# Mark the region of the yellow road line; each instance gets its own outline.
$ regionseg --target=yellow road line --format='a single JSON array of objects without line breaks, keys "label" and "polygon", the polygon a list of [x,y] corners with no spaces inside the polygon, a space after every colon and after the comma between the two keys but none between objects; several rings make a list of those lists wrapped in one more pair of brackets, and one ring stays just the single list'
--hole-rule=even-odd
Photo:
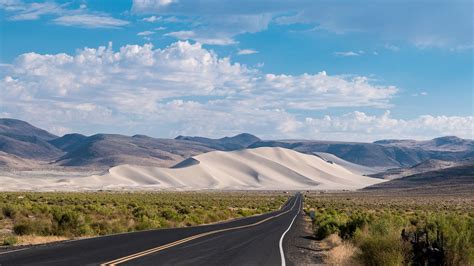
[{"label": "yellow road line", "polygon": [[198,238],[218,233],[223,232],[245,228],[255,226],[263,223],[267,221],[278,217],[289,212],[293,209],[298,199],[297,197],[294,202],[292,207],[286,211],[283,212],[252,224],[234,227],[221,229],[207,232],[188,237],[177,241],[173,242],[157,247],[133,254],[107,262],[101,264],[101,266],[111,266],[126,262],[134,259],[158,252],[162,250],[182,244]]}]

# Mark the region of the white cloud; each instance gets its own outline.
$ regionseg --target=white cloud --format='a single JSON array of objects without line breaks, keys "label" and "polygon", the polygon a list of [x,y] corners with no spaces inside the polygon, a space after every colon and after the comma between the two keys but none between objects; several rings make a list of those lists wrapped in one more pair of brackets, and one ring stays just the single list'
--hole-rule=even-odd
[{"label": "white cloud", "polygon": [[137,33],[138,36],[146,36],[151,35],[156,33],[152,31],[144,31],[142,32]]},{"label": "white cloud", "polygon": [[421,48],[432,47],[455,49],[459,47],[473,47],[472,1],[435,1],[429,5],[422,1],[381,1],[368,4],[347,2],[343,4],[337,1],[271,1],[250,1],[236,7],[235,2],[227,0],[211,1],[180,0],[175,3],[147,0],[135,0],[133,4],[132,11],[143,14],[158,14],[164,16],[177,16],[181,18],[193,18],[199,21],[198,25],[190,30],[197,32],[199,36],[213,35],[213,39],[218,35],[233,39],[238,35],[244,33],[252,33],[265,30],[271,22],[288,25],[293,24],[303,24],[314,27],[314,32],[323,30],[337,34],[365,34],[372,37],[380,43],[386,42],[409,43]]},{"label": "white cloud", "polygon": [[251,49],[243,49],[241,50],[239,49],[237,54],[240,55],[247,55],[254,54],[258,53],[258,51]]},{"label": "white cloud", "polygon": [[400,50],[401,49],[397,46],[392,44],[386,44],[384,47],[389,50],[396,52]]},{"label": "white cloud", "polygon": [[351,51],[346,51],[344,52],[335,52],[333,53],[337,56],[348,57],[360,56],[361,54],[362,53]]},{"label": "white cloud", "polygon": [[217,36],[213,37],[204,35],[205,36],[200,36],[196,32],[192,31],[178,31],[176,32],[171,32],[164,34],[164,36],[168,36],[176,38],[180,40],[194,40],[200,43],[214,45],[227,45],[236,44],[236,41],[231,38],[229,38],[221,36]]},{"label": "white cloud", "polygon": [[346,139],[377,137],[404,133],[403,129],[413,135],[430,136],[447,133],[464,136],[469,133],[465,125],[472,125],[472,117],[438,117],[424,116],[413,120],[399,120],[391,118],[387,115],[376,117],[357,112],[342,117],[330,117],[331,124],[324,119],[310,116],[306,113],[333,107],[357,108],[364,107],[386,108],[390,106],[390,99],[399,91],[395,86],[380,85],[374,80],[361,76],[347,76],[329,75],[325,72],[310,74],[292,75],[263,73],[257,68],[249,67],[230,60],[202,47],[199,43],[177,42],[163,49],[154,48],[151,44],[141,45],[127,45],[114,52],[110,43],[108,47],[79,49],[75,54],[46,54],[28,53],[18,56],[12,65],[2,65],[0,71],[5,74],[0,80],[1,113],[29,121],[38,121],[38,125],[47,128],[65,128],[90,134],[98,131],[117,132],[132,134],[139,133],[171,137],[178,134],[218,136],[248,131],[267,137],[298,137],[315,138],[321,136],[331,138],[329,132],[334,132],[334,139],[344,135]]},{"label": "white cloud", "polygon": [[169,5],[177,1],[173,0],[133,0],[133,4],[132,9],[135,12],[150,12],[150,10],[160,10],[160,9]]},{"label": "white cloud", "polygon": [[389,110],[379,116],[372,116],[358,111],[339,116],[325,116],[321,118],[313,118],[309,117],[305,119],[305,124],[306,134],[319,136],[323,139],[348,139],[358,141],[365,141],[369,140],[406,138],[421,139],[427,139],[440,136],[453,135],[466,138],[474,138],[474,116],[440,116],[424,115],[409,119],[396,119],[391,117]]},{"label": "white cloud", "polygon": [[162,21],[169,23],[185,23],[189,30],[181,30],[172,32],[168,35],[181,40],[193,40],[204,44],[217,45],[232,45],[237,43],[235,36],[245,33],[252,33],[259,32],[266,29],[271,22],[272,16],[269,12],[253,13],[255,12],[246,12],[242,13],[238,12],[227,12],[227,9],[235,10],[235,5],[227,6],[221,15],[215,11],[221,6],[221,2],[200,2],[198,7],[193,7],[197,2],[186,3],[182,1],[176,1],[176,4],[163,5],[157,1],[145,1],[139,0],[133,2],[132,11],[141,14],[151,14],[160,15],[163,17]]},{"label": "white cloud", "polygon": [[88,28],[116,28],[127,25],[130,23],[124,20],[117,19],[109,16],[88,14],[81,14],[79,15],[69,15],[61,16],[53,20],[53,22],[60,25],[71,26],[76,26]]},{"label": "white cloud", "polygon": [[35,3],[24,3],[21,1],[3,1],[0,3],[0,7],[8,12],[14,13],[7,18],[14,21],[27,20],[35,20],[40,18],[41,16],[51,14],[60,14],[64,12],[64,9],[59,5],[53,2]]},{"label": "white cloud", "polygon": [[166,27],[161,26],[159,27],[154,28],[154,30],[159,31],[167,30],[166,29]]},{"label": "white cloud", "polygon": [[149,22],[155,22],[160,20],[163,18],[160,16],[153,16],[155,15],[141,19],[144,21]]},{"label": "white cloud", "polygon": [[428,94],[428,92],[424,91],[423,91],[419,93],[414,93],[411,95],[415,97],[420,96],[427,96]]},{"label": "white cloud", "polygon": [[15,21],[26,20],[36,20],[43,16],[50,15],[56,16],[52,21],[56,24],[67,26],[74,26],[90,28],[114,28],[124,26],[129,24],[129,22],[124,20],[114,18],[109,15],[104,13],[94,12],[87,10],[87,6],[85,4],[81,4],[78,9],[68,9],[68,4],[64,4],[60,5],[51,1],[26,3],[19,0],[14,1],[0,1],[0,9],[5,10],[8,15],[6,19]]}]

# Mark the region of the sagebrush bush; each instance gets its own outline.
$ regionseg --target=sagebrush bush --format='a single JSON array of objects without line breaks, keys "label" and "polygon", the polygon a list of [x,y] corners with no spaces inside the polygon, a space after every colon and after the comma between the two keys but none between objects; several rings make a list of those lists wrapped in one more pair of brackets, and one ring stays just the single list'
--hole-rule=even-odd
[{"label": "sagebrush bush", "polygon": [[[414,239],[415,234],[419,236],[421,245],[430,245],[441,250],[443,263],[447,265],[474,265],[474,215],[472,201],[463,197],[420,197],[416,198],[404,197],[357,196],[350,197],[346,194],[342,196],[335,195],[306,197],[306,211],[314,210],[316,214],[313,222],[314,234],[316,238],[321,239],[332,233],[336,233],[342,238],[354,244],[358,250],[356,258],[362,265],[407,265],[415,263],[415,259],[426,259],[426,257],[415,256],[415,246],[411,243]],[[402,229],[405,234],[406,240],[402,236]]]},{"label": "sagebrush bush", "polygon": [[278,209],[288,199],[288,195],[282,195],[275,193],[262,194],[254,193],[183,192],[135,193],[111,193],[107,192],[95,193],[0,193],[0,202],[1,216],[8,223],[13,224],[13,229],[16,235],[59,236],[75,237],[80,236],[90,236],[150,229],[195,225],[262,213]]},{"label": "sagebrush bush", "polygon": [[384,265],[389,266],[408,265],[410,260],[411,250],[410,243],[401,240],[398,234],[391,234],[387,235],[367,235],[361,238],[357,241],[357,245],[360,251],[356,257],[363,265],[372,266],[377,266]]},{"label": "sagebrush bush", "polygon": [[3,240],[2,245],[5,246],[11,246],[15,245],[18,241],[16,237],[17,236],[10,235],[3,238]]}]

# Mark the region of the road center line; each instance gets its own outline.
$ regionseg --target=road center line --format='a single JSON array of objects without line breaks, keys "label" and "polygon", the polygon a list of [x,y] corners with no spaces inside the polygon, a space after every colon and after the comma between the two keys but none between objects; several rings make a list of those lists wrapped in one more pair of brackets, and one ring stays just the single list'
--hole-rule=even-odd
[{"label": "road center line", "polygon": [[207,232],[188,237],[183,239],[160,246],[147,250],[133,254],[107,262],[101,264],[101,266],[111,266],[126,262],[135,259],[166,249],[172,247],[188,242],[195,239],[214,234],[228,231],[246,228],[258,225],[263,223],[267,221],[278,217],[291,211],[294,207],[298,201],[298,196],[294,196],[296,197],[292,206],[292,207],[285,211],[276,215],[272,216],[251,224],[240,226],[221,229]]}]

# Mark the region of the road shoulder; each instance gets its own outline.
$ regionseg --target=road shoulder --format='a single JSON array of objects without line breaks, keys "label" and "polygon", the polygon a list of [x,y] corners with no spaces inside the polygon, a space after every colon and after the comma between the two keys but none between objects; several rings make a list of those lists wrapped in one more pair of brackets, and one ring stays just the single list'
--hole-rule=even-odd
[{"label": "road shoulder", "polygon": [[302,211],[301,211],[287,235],[284,245],[287,261],[287,265],[324,265],[323,260],[324,253],[328,250],[321,247],[321,242],[314,239],[312,231],[311,221],[307,215]]}]

